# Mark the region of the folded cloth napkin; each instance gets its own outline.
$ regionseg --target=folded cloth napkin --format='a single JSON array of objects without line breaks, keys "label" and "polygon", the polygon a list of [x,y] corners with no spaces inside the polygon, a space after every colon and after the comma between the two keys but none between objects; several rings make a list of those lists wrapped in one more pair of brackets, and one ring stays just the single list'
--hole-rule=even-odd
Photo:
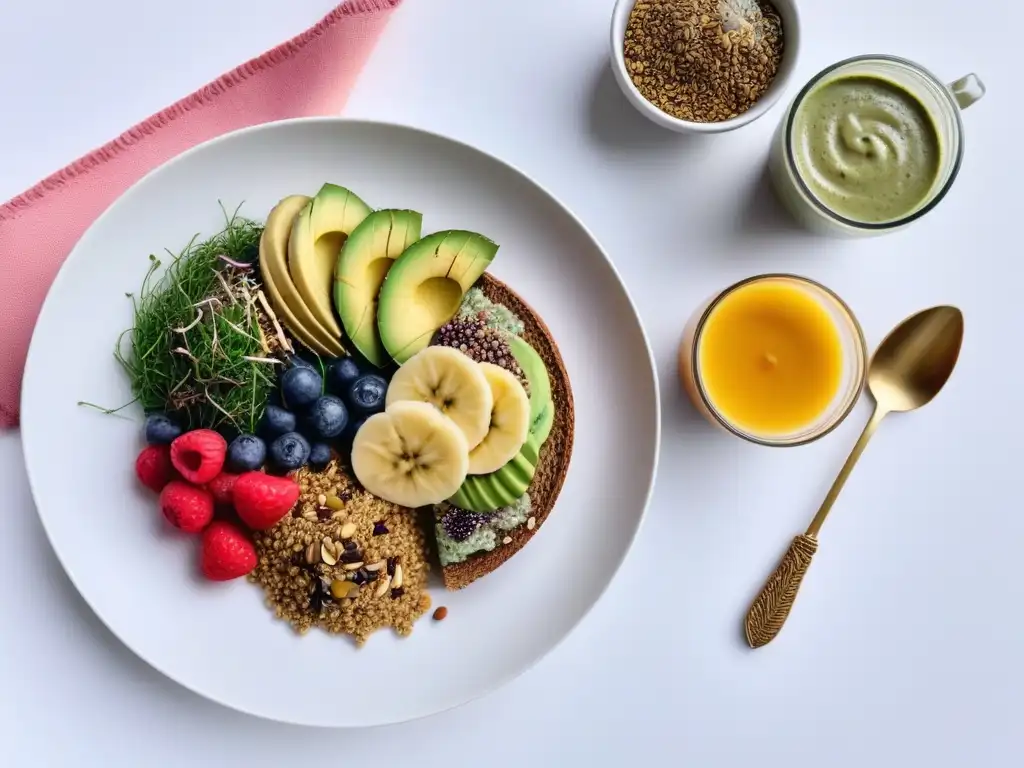
[{"label": "folded cloth napkin", "polygon": [[230,72],[132,128],[114,140],[54,174],[0,207],[0,296],[5,297],[0,311],[0,427],[17,427],[22,374],[32,330],[46,294],[61,264],[86,229],[123,191],[149,171],[196,144],[245,126],[300,116],[338,114],[388,18],[402,0],[347,0],[307,31]]}]

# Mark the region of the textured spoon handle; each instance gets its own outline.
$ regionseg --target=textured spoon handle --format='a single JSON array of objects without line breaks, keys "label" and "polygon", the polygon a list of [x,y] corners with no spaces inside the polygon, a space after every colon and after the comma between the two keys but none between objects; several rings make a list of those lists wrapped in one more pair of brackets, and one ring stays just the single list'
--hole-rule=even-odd
[{"label": "textured spoon handle", "polygon": [[757,648],[767,644],[779,633],[791,610],[800,586],[818,546],[817,538],[802,534],[795,537],[781,561],[749,609],[745,621],[745,634],[750,647]]}]

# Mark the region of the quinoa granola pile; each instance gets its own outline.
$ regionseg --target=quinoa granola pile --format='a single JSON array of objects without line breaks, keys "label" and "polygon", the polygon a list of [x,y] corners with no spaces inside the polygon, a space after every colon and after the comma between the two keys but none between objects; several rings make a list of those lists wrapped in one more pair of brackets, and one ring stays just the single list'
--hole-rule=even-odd
[{"label": "quinoa granola pile", "polygon": [[426,591],[429,548],[414,511],[381,500],[358,487],[333,459],[322,473],[303,468],[294,475],[302,491],[294,511],[271,529],[254,536],[259,563],[248,578],[263,588],[267,605],[302,635],[315,625],[331,633],[351,635],[360,647],[375,630],[390,626],[400,635],[410,635],[416,620],[429,610],[431,600]]}]

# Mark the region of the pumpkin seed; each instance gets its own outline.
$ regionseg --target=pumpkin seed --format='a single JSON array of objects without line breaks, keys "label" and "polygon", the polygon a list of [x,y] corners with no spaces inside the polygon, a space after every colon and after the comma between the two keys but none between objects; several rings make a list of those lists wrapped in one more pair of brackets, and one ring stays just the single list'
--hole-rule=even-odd
[{"label": "pumpkin seed", "polygon": [[320,554],[324,563],[330,566],[336,565],[337,561],[336,556],[332,545],[330,545],[325,541],[321,546]]}]

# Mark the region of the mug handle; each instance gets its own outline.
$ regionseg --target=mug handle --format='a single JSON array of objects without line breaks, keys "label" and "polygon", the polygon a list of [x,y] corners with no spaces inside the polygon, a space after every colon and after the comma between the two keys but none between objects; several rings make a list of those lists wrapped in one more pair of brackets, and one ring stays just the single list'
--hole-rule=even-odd
[{"label": "mug handle", "polygon": [[986,91],[984,84],[976,74],[970,73],[948,85],[951,92],[960,109],[964,110],[979,100],[985,95]]}]

